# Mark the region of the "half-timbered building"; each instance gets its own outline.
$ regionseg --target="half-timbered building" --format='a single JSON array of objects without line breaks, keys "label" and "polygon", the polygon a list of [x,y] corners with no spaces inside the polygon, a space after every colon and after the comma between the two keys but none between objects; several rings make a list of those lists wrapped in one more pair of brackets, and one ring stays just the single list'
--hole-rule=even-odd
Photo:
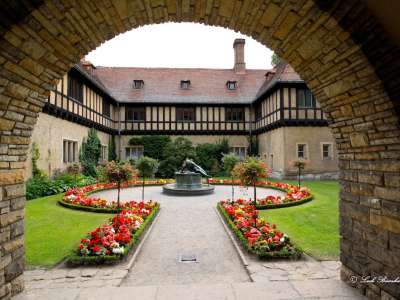
[{"label": "half-timbered building", "polygon": [[234,67],[230,69],[129,68],[121,67],[95,67],[91,63],[83,61],[71,69],[59,82],[49,98],[39,119],[33,134],[33,142],[37,144],[40,150],[39,167],[51,174],[78,160],[78,155],[83,139],[91,127],[98,129],[102,147],[101,160],[107,160],[108,142],[112,136],[116,139],[117,154],[121,160],[140,156],[143,152],[141,146],[128,144],[133,136],[148,135],[168,135],[172,137],[184,136],[195,144],[216,142],[227,137],[232,151],[243,157],[247,155],[250,137],[258,139],[258,154],[266,160],[276,176],[290,176],[296,173],[292,162],[299,158],[308,160],[307,172],[312,176],[335,176],[337,169],[337,158],[334,146],[334,141],[325,116],[315,98],[305,84],[289,65],[282,63],[272,70],[252,70],[246,69],[244,58],[244,39],[237,39],[234,43]]}]

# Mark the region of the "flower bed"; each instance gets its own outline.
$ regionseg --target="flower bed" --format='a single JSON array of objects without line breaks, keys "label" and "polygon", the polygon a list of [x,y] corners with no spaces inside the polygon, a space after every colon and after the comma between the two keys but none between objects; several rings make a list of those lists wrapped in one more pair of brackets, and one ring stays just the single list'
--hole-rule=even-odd
[{"label": "flower bed", "polygon": [[144,231],[152,221],[156,215],[159,209],[159,204],[155,202],[131,202],[130,207],[123,210],[110,219],[109,223],[100,226],[88,234],[85,238],[81,239],[79,246],[67,260],[68,264],[73,266],[82,265],[113,264],[120,261],[129,254],[129,253],[137,244],[141,238]]},{"label": "flower bed", "polygon": [[[120,211],[125,209],[129,209],[133,205],[135,205],[136,201],[121,203],[119,208],[116,201],[112,201],[110,202],[104,199],[92,197],[89,196],[92,194],[103,190],[114,189],[118,186],[114,183],[96,183],[98,184],[89,185],[84,187],[78,188],[69,189],[64,195],[63,199],[59,200],[59,204],[63,206],[68,208],[87,211],[101,213],[116,213]],[[164,180],[149,180],[145,182],[145,186],[163,185],[167,183],[171,182],[171,180]],[[121,185],[121,188],[126,188],[128,187],[142,185],[142,181],[134,180],[128,182]]]},{"label": "flower bed", "polygon": [[[257,204],[256,208],[259,210],[279,208],[293,206],[302,204],[307,202],[313,199],[313,196],[307,187],[298,187],[298,186],[285,183],[278,182],[264,181],[260,181],[256,183],[257,188],[258,187],[268,188],[278,190],[286,193],[285,197],[269,195],[265,198],[257,199]],[[222,180],[214,179],[210,179],[208,183],[213,184],[228,185],[232,184],[232,180],[226,179]],[[234,180],[233,183],[235,185],[240,185],[240,180]]]},{"label": "flower bed", "polygon": [[301,256],[301,251],[291,244],[289,237],[285,234],[277,230],[275,224],[271,224],[267,222],[262,218],[258,218],[258,213],[255,207],[248,201],[241,199],[239,199],[234,202],[221,201],[217,207],[220,212],[229,226],[231,228],[246,250],[251,253],[256,255],[260,258],[297,258]]}]

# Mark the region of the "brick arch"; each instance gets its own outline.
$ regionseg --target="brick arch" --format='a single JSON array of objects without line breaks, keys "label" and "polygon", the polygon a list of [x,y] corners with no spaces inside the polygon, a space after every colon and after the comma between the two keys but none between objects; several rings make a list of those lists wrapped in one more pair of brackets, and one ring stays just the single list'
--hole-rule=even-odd
[{"label": "brick arch", "polygon": [[[340,162],[341,176],[340,210],[342,275],[345,280],[349,275],[396,274],[400,261],[400,204],[398,200],[400,181],[400,134],[396,100],[399,94],[398,83],[398,48],[392,43],[361,1],[330,1],[314,0],[284,1],[256,0],[252,1],[222,0],[217,1],[121,0],[88,2],[72,0],[47,1],[20,1],[1,4],[0,21],[0,209],[0,297],[20,291],[23,286],[22,274],[24,263],[23,233],[24,183],[24,167],[32,130],[49,91],[63,74],[84,55],[104,42],[125,31],[147,24],[188,21],[229,28],[250,36],[275,51],[292,65],[314,92],[331,122],[331,127],[336,139]],[[390,294],[400,298],[400,290],[397,285],[381,285],[357,286],[372,296]],[[391,59],[391,64],[381,64]]]}]

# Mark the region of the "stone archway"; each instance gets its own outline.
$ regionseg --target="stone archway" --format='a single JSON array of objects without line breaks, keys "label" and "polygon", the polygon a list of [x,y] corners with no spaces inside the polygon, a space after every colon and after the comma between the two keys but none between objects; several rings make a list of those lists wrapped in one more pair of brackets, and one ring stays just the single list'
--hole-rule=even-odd
[{"label": "stone archway", "polygon": [[[20,291],[23,286],[22,274],[24,265],[23,227],[25,198],[24,193],[24,168],[31,132],[49,91],[55,83],[69,68],[88,52],[118,34],[145,24],[188,21],[230,28],[252,37],[275,51],[290,63],[308,84],[318,99],[331,122],[331,127],[337,142],[341,173],[340,213],[341,231],[341,254],[343,280],[352,275],[396,275],[400,262],[400,205],[399,200],[400,182],[399,93],[399,48],[393,43],[362,1],[327,1],[311,0],[291,1],[231,0],[209,1],[139,0],[87,1],[47,0],[17,1],[1,4],[0,34],[0,213],[0,298]],[[371,297],[400,297],[399,284],[356,284]]]}]

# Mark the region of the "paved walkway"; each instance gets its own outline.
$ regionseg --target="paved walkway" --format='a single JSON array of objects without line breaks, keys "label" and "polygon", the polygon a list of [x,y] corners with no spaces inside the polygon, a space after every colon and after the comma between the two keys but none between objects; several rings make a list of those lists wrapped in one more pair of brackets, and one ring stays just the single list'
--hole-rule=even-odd
[{"label": "paved walkway", "polygon": [[[14,298],[18,300],[37,299],[193,299],[365,299],[355,290],[338,280],[340,263],[335,261],[318,262],[306,256],[301,261],[260,261],[243,253],[248,265],[245,269],[215,210],[216,203],[230,194],[230,186],[217,186],[214,195],[191,197],[177,197],[162,195],[159,187],[147,187],[145,197],[160,202],[162,206],[159,216],[134,265],[130,269],[127,261],[115,266],[68,268],[62,265],[50,270],[34,270],[25,272],[26,291]],[[121,200],[140,199],[140,188],[123,190]],[[178,261],[180,255],[193,255],[198,259],[198,263],[183,263]],[[251,191],[236,188],[238,196],[250,197]],[[258,189],[259,196],[280,192],[274,190]],[[104,191],[102,196],[112,197],[112,191]]]},{"label": "paved walkway", "polygon": [[[238,257],[237,253],[228,237],[215,213],[215,205],[217,201],[225,198],[229,187],[217,186],[214,193],[210,195],[192,197],[186,196],[173,196],[161,194],[161,187],[150,187],[146,189],[145,199],[157,199],[161,204],[161,212],[156,225],[138,257],[137,261],[122,284],[124,286],[194,284],[247,282],[250,280]],[[121,195],[121,200],[137,199],[140,195],[140,188],[127,188]],[[188,262],[179,262],[180,255],[187,256],[195,256],[198,262],[194,263]],[[267,189],[257,189],[260,196],[271,194],[282,194],[278,191]],[[246,188],[237,188],[237,197],[248,197]],[[107,199],[112,198],[115,193],[111,191],[103,191],[100,196]]]}]

